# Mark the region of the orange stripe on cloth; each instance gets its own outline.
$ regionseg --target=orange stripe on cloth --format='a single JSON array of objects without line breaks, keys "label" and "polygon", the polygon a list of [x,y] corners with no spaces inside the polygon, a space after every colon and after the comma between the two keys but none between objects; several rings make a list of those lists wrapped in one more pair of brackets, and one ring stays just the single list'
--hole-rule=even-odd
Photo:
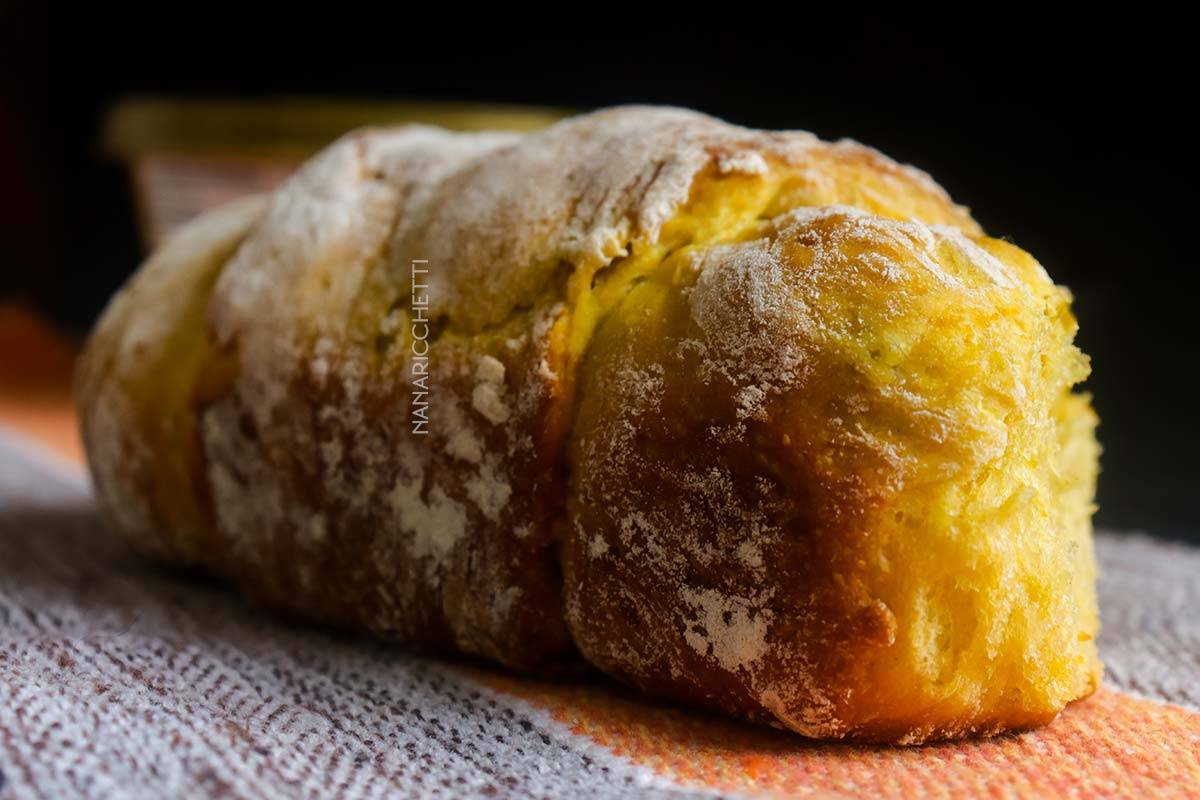
[{"label": "orange stripe on cloth", "polygon": [[1149,797],[1173,796],[1200,797],[1200,715],[1181,708],[1138,699],[1106,686],[1089,698],[1071,705],[1048,727],[1022,734],[918,747],[867,746],[809,741],[788,732],[748,725],[649,703],[613,686],[544,684],[472,669],[473,678],[543,709],[574,732],[617,754],[684,785],[765,796],[876,797],[1108,796]]},{"label": "orange stripe on cloth", "polygon": [[48,446],[59,455],[75,463],[83,463],[83,454],[70,391],[75,353],[74,346],[34,313],[19,306],[0,304],[0,422],[14,428]]}]

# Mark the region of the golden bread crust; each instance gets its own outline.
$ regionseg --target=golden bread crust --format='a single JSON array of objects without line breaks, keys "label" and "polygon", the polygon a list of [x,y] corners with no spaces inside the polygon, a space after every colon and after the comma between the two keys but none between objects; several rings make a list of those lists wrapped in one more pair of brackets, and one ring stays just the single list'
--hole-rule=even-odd
[{"label": "golden bread crust", "polygon": [[[521,669],[548,668],[580,653],[608,672],[651,691],[816,735],[912,741],[1030,724],[1054,713],[1095,679],[1095,652],[1048,635],[1021,637],[999,618],[1045,588],[1024,571],[1023,549],[1045,538],[1048,558],[1073,547],[1079,558],[1044,577],[1085,587],[1037,613],[1064,613],[1094,636],[1088,517],[1095,456],[1087,403],[1063,399],[1085,372],[1065,297],[1025,253],[991,239],[925,175],[854,143],[826,144],[803,132],[754,132],[680,109],[620,108],[579,117],[533,135],[457,134],[421,127],[359,131],[332,145],[266,201],[200,220],[148,263],[100,321],[81,366],[80,407],[97,492],[113,526],[152,552],[218,571],[272,607],[426,647],[478,655]],[[981,593],[920,584],[917,520],[927,521],[945,570],[964,568]],[[922,649],[916,634],[975,614],[996,630]],[[955,667],[921,661],[928,653],[972,657],[993,654],[955,684]],[[147,358],[122,345],[146,319],[163,329]],[[428,435],[411,434],[412,391],[429,387]],[[430,332],[427,381],[414,368],[424,305]],[[1012,666],[1018,645],[1054,664],[1024,671]],[[1015,332],[994,342],[978,334],[980,324]],[[180,300],[148,311],[150,301],[171,290]],[[915,674],[943,688],[902,688]],[[414,286],[414,263],[428,269],[427,288]]]},{"label": "golden bread crust", "polygon": [[[846,207],[797,210],[772,221],[758,238],[709,249],[689,265],[665,265],[628,294],[598,330],[581,370],[580,404],[571,445],[569,509],[574,534],[563,540],[568,617],[575,642],[590,661],[647,691],[825,738],[921,741],[1037,724],[1094,687],[1095,606],[1062,588],[1093,579],[1085,509],[1063,504],[1056,405],[1087,367],[1074,347],[1064,292],[1003,250],[993,255],[956,229],[889,220]],[[1085,469],[1070,478],[1090,498],[1091,485]],[[1088,423],[1065,435],[1092,441]]]}]

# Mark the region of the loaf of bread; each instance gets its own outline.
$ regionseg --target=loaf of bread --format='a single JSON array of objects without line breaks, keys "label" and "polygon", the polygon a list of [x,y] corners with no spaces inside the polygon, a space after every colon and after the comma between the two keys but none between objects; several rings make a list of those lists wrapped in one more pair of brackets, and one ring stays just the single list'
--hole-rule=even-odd
[{"label": "loaf of bread", "polygon": [[81,363],[77,393],[96,496],[111,526],[148,555],[220,573],[272,609],[432,650],[478,656],[521,670],[551,670],[581,658],[649,695],[821,737],[908,743],[1041,725],[1100,682],[1090,520],[1098,451],[1089,399],[1071,390],[1088,372],[1065,291],[1017,246],[990,237],[926,175],[852,142],[825,143],[804,132],[755,132],[676,108],[618,108],[580,116],[535,134],[466,134],[421,127],[355,131],[323,151],[272,196],[247,200],[198,218],[153,255],[105,310]]}]

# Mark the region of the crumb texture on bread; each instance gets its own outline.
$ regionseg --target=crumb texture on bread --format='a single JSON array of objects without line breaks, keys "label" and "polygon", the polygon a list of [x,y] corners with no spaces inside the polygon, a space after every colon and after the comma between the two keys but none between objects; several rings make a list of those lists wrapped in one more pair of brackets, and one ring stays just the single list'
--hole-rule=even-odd
[{"label": "crumb texture on bread", "polygon": [[[1098,448],[1089,401],[1071,390],[1087,373],[1066,294],[1019,248],[991,238],[926,175],[853,142],[825,143],[804,132],[755,132],[680,109],[631,107],[586,114],[535,134],[458,134],[418,126],[353,132],[316,157],[275,194],[200,218],[150,260],[105,312],[82,361],[79,396],[86,443],[100,501],[113,526],[151,554],[213,569],[273,608],[429,648],[470,653],[523,669],[547,669],[578,652],[605,671],[655,694],[820,736],[911,742],[1043,723],[1099,681],[1090,522]],[[411,392],[429,386],[429,435],[410,433]],[[428,269],[426,286],[414,285],[413,263]],[[413,365],[427,341],[427,378]]]}]

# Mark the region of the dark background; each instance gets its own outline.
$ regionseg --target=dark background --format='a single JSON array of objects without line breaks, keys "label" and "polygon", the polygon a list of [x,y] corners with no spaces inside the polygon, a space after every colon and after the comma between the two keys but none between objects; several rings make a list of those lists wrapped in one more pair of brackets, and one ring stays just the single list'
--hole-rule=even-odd
[{"label": "dark background", "polygon": [[873,17],[851,8],[786,16],[764,7],[688,7],[694,28],[586,5],[519,13],[567,23],[521,36],[463,6],[451,21],[426,18],[427,8],[390,16],[361,8],[325,7],[303,24],[249,19],[245,9],[173,8],[154,14],[108,11],[97,19],[31,4],[0,5],[0,296],[26,298],[75,335],[83,334],[107,298],[141,258],[124,170],[102,155],[96,139],[104,112],[117,99],[134,95],[265,98],[284,94],[362,99],[434,99],[521,103],[587,108],[631,101],[687,105],[748,126],[806,128],[825,138],[852,137],[929,171],[994,235],[1012,238],[1076,293],[1081,347],[1093,357],[1092,390],[1102,419],[1103,462],[1098,523],[1200,541],[1195,509],[1200,472],[1193,390],[1197,348],[1195,201],[1199,184],[1191,118],[1196,100],[1194,50],[1182,23],[1165,18],[1073,20],[1060,26],[1040,17],[984,20],[985,8],[923,20]]}]

